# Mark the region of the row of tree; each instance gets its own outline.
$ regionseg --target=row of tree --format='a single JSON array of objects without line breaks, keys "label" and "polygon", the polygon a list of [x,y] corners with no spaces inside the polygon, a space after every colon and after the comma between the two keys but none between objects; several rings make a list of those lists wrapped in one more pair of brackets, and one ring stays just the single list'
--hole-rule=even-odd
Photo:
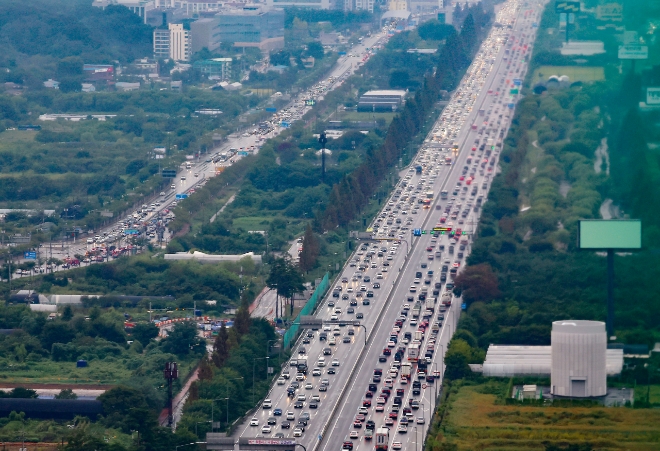
[{"label": "row of tree", "polygon": [[425,76],[423,87],[417,91],[413,97],[408,99],[402,112],[394,118],[389,127],[385,141],[380,148],[372,152],[361,165],[333,186],[327,207],[317,214],[317,222],[326,230],[331,230],[339,226],[345,226],[357,216],[381,183],[384,175],[399,159],[412,138],[420,131],[439,94],[442,89],[449,90],[455,87],[461,75],[468,66],[479,44],[479,36],[483,35],[489,16],[476,4],[471,9],[462,25],[460,34],[450,34],[438,55],[436,74]]}]

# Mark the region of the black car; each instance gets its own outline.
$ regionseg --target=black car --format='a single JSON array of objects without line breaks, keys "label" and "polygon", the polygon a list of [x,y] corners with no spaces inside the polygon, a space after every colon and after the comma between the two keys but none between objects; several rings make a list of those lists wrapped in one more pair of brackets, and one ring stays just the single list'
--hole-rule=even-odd
[{"label": "black car", "polygon": [[363,317],[363,313],[358,312],[357,314],[356,312],[356,318],[358,319],[362,319]]},{"label": "black car", "polygon": [[298,423],[296,427],[303,428],[303,431],[306,426],[307,426],[308,422],[304,417],[301,417],[298,421]]},{"label": "black car", "polygon": [[351,336],[355,335],[355,333],[354,329],[349,329],[347,333],[348,333],[349,336]]},{"label": "black car", "polygon": [[372,288],[375,289],[379,289],[380,287],[380,283],[376,282],[377,283],[373,283]]},{"label": "black car", "polygon": [[311,409],[317,409],[318,407],[318,403],[315,401],[313,401],[309,403],[308,406]]},{"label": "black car", "polygon": [[387,360],[387,356],[385,355],[380,355],[379,358],[379,362],[386,362]]},{"label": "black car", "polygon": [[354,298],[352,299],[351,300],[349,304],[351,306],[356,306],[358,305],[357,301],[358,300]]},{"label": "black car", "polygon": [[267,421],[267,424],[270,425],[275,425],[277,423],[277,419],[274,417],[269,417]]},{"label": "black car", "polygon": [[373,393],[375,393],[376,392],[378,387],[377,386],[375,383],[372,383],[368,385],[368,389]]},{"label": "black car", "polygon": [[290,423],[289,421],[285,421],[281,423],[281,428],[284,429],[289,429],[290,427]]},{"label": "black car", "polygon": [[367,306],[365,305],[370,305],[370,302],[368,298],[365,298],[364,300],[363,298],[362,305]]},{"label": "black car", "polygon": [[340,296],[340,292],[338,291],[333,291],[333,292],[332,296],[336,298],[339,298]]},{"label": "black car", "polygon": [[379,375],[374,375],[372,379],[374,383],[380,383],[381,381],[381,376]]},{"label": "black car", "polygon": [[304,337],[302,341],[304,345],[305,344],[310,344],[311,342],[310,338],[306,337]]},{"label": "black car", "polygon": [[323,332],[319,334],[319,340],[322,341],[326,341],[327,339],[327,333],[325,332]]},{"label": "black car", "polygon": [[302,401],[296,401],[294,404],[294,408],[297,409],[301,409],[305,406],[304,405]]},{"label": "black car", "polygon": [[341,298],[344,300],[348,300],[349,298],[348,294],[344,293]]},{"label": "black car", "polygon": [[332,375],[336,374],[336,372],[335,368],[332,367],[327,370],[326,374]]},{"label": "black car", "polygon": [[356,310],[352,307],[349,307],[347,310],[347,314],[353,314],[355,311]]}]

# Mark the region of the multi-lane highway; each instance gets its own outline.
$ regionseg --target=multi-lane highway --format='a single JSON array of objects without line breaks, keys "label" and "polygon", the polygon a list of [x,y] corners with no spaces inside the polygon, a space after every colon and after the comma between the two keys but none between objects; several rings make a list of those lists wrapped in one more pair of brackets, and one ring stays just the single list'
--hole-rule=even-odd
[{"label": "multi-lane highway", "polygon": [[[243,151],[257,152],[264,140],[276,136],[293,123],[301,119],[313,106],[306,104],[305,100],[319,100],[329,92],[337,88],[351,75],[373,54],[372,49],[383,45],[387,42],[389,29],[387,28],[366,38],[351,48],[346,55],[341,56],[331,71],[324,79],[294,97],[286,106],[262,123],[260,127],[250,131],[229,136],[225,142],[205,155],[181,165],[170,187],[140,207],[99,230],[93,235],[76,240],[63,242],[59,241],[46,244],[41,250],[39,257],[45,259],[52,257],[63,260],[79,255],[106,255],[105,249],[111,245],[119,247],[129,241],[124,239],[125,230],[148,227],[151,239],[156,240],[156,218],[166,218],[169,212],[177,203],[176,194],[194,195],[194,190],[216,175],[216,166],[228,166],[242,157],[238,152]],[[68,266],[49,267],[45,267],[35,268],[34,273],[66,269]],[[13,274],[13,278],[32,274],[27,271]],[[94,258],[89,261],[79,262],[83,265],[94,263]],[[227,154],[227,160],[219,158],[222,154]],[[165,239],[169,238],[169,233],[165,231]]]},{"label": "multi-lane highway", "polygon": [[[295,437],[310,450],[367,449],[374,446],[366,430],[370,422],[377,429],[386,425],[389,429],[389,445],[395,449],[420,449],[429,424],[441,380],[432,380],[419,372],[418,358],[426,359],[426,375],[442,377],[443,356],[460,314],[460,299],[454,299],[450,291],[452,278],[460,271],[469,252],[471,236],[496,171],[502,140],[508,128],[517,96],[509,92],[525,74],[525,57],[530,54],[540,10],[538,5],[522,8],[523,1],[510,0],[502,5],[496,19],[503,26],[493,29],[409,169],[403,172],[392,196],[371,225],[373,240],[365,240],[346,265],[316,316],[326,323],[321,330],[306,330],[294,348],[292,360],[307,359],[307,375],[298,374],[295,365],[287,367],[288,378],[280,378],[260,408],[236,433],[241,437]],[[434,227],[443,227],[445,233],[431,234]],[[352,325],[358,320],[365,328]]]}]

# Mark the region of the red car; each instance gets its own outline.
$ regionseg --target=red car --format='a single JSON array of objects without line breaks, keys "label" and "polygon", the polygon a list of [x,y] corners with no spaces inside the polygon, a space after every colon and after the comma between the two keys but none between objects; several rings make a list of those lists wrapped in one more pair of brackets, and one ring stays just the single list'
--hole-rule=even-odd
[{"label": "red car", "polygon": [[364,401],[363,399],[363,403],[362,406],[367,408],[371,407],[371,400],[369,399],[365,399]]},{"label": "red car", "polygon": [[369,391],[367,391],[365,395],[366,398],[373,398],[373,392]]},{"label": "red car", "polygon": [[357,420],[355,422],[354,420],[353,427],[356,428],[362,428],[362,422]]},{"label": "red car", "polygon": [[390,418],[394,420],[396,420],[398,417],[398,413],[396,412],[390,412],[388,416]]},{"label": "red car", "polygon": [[384,348],[383,350],[383,354],[388,356],[391,355],[391,349],[387,348]]}]

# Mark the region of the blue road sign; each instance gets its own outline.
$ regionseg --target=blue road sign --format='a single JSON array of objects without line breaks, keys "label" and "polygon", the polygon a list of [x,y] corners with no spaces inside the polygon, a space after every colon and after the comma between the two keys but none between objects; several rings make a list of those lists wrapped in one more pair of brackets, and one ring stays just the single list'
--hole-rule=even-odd
[{"label": "blue road sign", "polygon": [[417,228],[413,230],[413,235],[416,236],[421,236],[422,232],[421,229]]},{"label": "blue road sign", "polygon": [[248,154],[248,152],[244,151],[240,151],[236,154],[239,156],[247,156]]},{"label": "blue road sign", "polygon": [[282,121],[280,125],[285,128],[289,128],[291,124],[289,122],[283,121]]},{"label": "blue road sign", "polygon": [[461,309],[464,310],[466,310],[467,306],[466,303],[462,303],[461,305]]},{"label": "blue road sign", "polygon": [[265,111],[268,112],[273,113],[277,112],[277,108],[272,107],[269,107],[265,108]]},{"label": "blue road sign", "polygon": [[521,85],[522,81],[522,79],[518,78],[517,78],[513,80],[514,85],[519,86]]},{"label": "blue road sign", "polygon": [[28,251],[24,252],[24,257],[25,259],[36,260],[37,257],[36,252],[32,251]]},{"label": "blue road sign", "polygon": [[176,194],[175,196],[176,200],[180,200],[185,199],[188,197],[188,194],[182,193],[184,194]]},{"label": "blue road sign", "polygon": [[509,109],[513,109],[515,105],[514,103],[509,103],[508,106]]}]

